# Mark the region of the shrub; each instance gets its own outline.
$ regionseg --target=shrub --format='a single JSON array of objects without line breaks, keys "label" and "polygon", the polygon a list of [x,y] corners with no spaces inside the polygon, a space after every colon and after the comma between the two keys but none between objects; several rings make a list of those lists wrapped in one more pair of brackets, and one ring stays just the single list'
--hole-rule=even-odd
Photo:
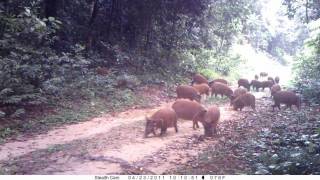
[{"label": "shrub", "polygon": [[320,103],[320,20],[314,22],[310,24],[311,34],[310,38],[306,40],[304,48],[302,52],[296,57],[294,67],[294,72],[296,73],[294,81],[295,85],[298,89],[303,95],[307,99],[313,102]]}]

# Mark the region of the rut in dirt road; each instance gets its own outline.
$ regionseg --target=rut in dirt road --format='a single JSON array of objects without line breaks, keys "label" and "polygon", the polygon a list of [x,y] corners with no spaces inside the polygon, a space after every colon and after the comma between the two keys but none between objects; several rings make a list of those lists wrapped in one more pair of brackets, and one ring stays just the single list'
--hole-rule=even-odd
[{"label": "rut in dirt road", "polygon": [[[2,167],[10,167],[6,170],[11,174],[117,174],[160,174],[175,167],[178,164],[188,163],[191,158],[196,156],[209,145],[216,142],[215,138],[203,141],[199,141],[199,136],[203,134],[203,129],[192,130],[192,121],[179,121],[178,126],[179,132],[175,134],[174,129],[169,128],[167,134],[163,137],[143,138],[144,126],[144,116],[150,114],[160,108],[155,109],[137,110],[121,113],[115,117],[106,116],[94,119],[90,121],[74,125],[67,126],[63,129],[54,130],[33,139],[29,139],[23,142],[10,142],[3,145],[0,152],[2,163]],[[250,109],[243,113],[231,110],[228,102],[220,106],[221,114],[220,122],[238,120],[245,117],[244,114],[251,113]],[[161,107],[169,107],[172,103],[161,104]],[[10,152],[12,157],[5,156]],[[262,96],[262,93],[257,96]]]}]

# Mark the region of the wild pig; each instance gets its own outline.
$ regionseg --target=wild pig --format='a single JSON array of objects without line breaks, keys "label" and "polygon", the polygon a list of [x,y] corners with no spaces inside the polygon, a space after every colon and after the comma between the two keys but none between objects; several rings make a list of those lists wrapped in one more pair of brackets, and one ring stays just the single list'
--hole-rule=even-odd
[{"label": "wild pig", "polygon": [[195,121],[200,121],[202,124],[204,128],[204,135],[207,136],[212,136],[217,133],[217,127],[220,117],[220,111],[218,107],[214,106],[212,106],[205,112],[206,111],[202,111],[199,115],[195,117]]},{"label": "wild pig", "polygon": [[260,77],[256,74],[254,77],[255,80],[258,80],[259,78]]},{"label": "wild pig", "polygon": [[224,79],[216,79],[212,80],[210,83],[209,81],[209,86],[210,86],[214,85],[212,84],[216,82],[222,83],[228,85],[228,82]]},{"label": "wild pig", "polygon": [[234,110],[240,109],[241,112],[242,110],[245,106],[251,106],[254,111],[256,111],[255,108],[255,96],[250,93],[246,93],[244,94],[243,94],[236,98],[233,102],[233,106]]},{"label": "wild pig", "polygon": [[280,80],[278,76],[276,76],[275,79],[275,83],[279,84],[279,80]]},{"label": "wild pig", "polygon": [[245,87],[249,92],[250,90],[250,84],[248,80],[246,79],[239,79],[238,82],[238,87],[242,86]]},{"label": "wild pig", "polygon": [[260,90],[258,89],[262,87],[262,82],[257,80],[252,80],[250,84],[251,85],[253,90],[256,89],[257,92]]},{"label": "wild pig", "polygon": [[277,92],[281,90],[281,89],[280,85],[276,84],[274,84],[271,88],[271,96],[272,96]]},{"label": "wild pig", "polygon": [[268,76],[268,73],[264,72],[260,72],[260,77],[264,77]]},{"label": "wild pig", "polygon": [[177,87],[176,90],[177,95],[177,99],[182,98],[184,98],[192,100],[197,100],[195,101],[199,102],[201,101],[201,97],[197,90],[194,87],[186,85],[181,85]]},{"label": "wild pig", "polygon": [[291,110],[292,105],[295,105],[300,111],[301,105],[301,98],[293,92],[289,91],[278,91],[273,95],[274,103],[276,104],[272,105],[274,111],[274,107],[278,107],[280,111],[280,106],[281,104],[285,104],[288,109],[289,106]]},{"label": "wild pig", "polygon": [[203,83],[208,84],[208,80],[203,76],[200,74],[195,74],[193,77],[193,81],[192,79],[191,85],[195,84],[194,83],[198,84],[202,84]]},{"label": "wild pig", "polygon": [[275,82],[273,78],[272,77],[268,77],[267,80],[274,82],[273,83],[274,85]]},{"label": "wild pig", "polygon": [[165,133],[166,133],[167,128],[172,127],[174,127],[176,132],[178,132],[177,123],[177,118],[176,114],[174,110],[170,108],[163,108],[165,109],[161,109],[154,113],[150,118],[146,117],[145,138],[146,137],[151,133],[153,133],[156,137],[156,132],[154,132],[158,129],[162,129],[161,130],[160,136],[161,136]]},{"label": "wild pig", "polygon": [[223,98],[224,95],[230,98],[231,98],[231,96],[233,93],[232,89],[225,84],[217,82],[215,84],[214,82],[212,86],[211,87],[212,91],[211,89],[211,97],[214,93],[216,98],[219,93]]},{"label": "wild pig", "polygon": [[201,84],[194,84],[193,87],[198,91],[200,95],[207,94],[205,95],[209,95],[210,87],[209,88],[208,84],[203,83]]},{"label": "wild pig", "polygon": [[239,88],[235,90],[234,91],[230,99],[230,105],[232,105],[232,101],[241,95],[246,93],[249,92],[245,89],[243,88]]},{"label": "wild pig", "polygon": [[173,103],[172,107],[176,113],[177,117],[183,119],[188,120],[192,120],[193,122],[193,129],[197,128],[195,127],[199,128],[198,121],[202,121],[200,117],[196,118],[207,111],[206,110],[201,104],[197,103],[199,102],[192,101],[185,99],[179,99]]},{"label": "wild pig", "polygon": [[263,90],[266,88],[272,89],[271,88],[274,83],[272,81],[268,80],[269,81],[263,81],[261,82],[261,86]]}]

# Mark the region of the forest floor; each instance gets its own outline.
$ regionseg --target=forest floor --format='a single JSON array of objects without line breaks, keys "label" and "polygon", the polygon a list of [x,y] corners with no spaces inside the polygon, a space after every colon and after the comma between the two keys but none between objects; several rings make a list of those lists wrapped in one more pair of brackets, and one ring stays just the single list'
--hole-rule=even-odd
[{"label": "forest floor", "polygon": [[[319,133],[320,128],[319,107],[303,107],[303,111],[298,112],[295,108],[273,112],[271,106],[272,102],[266,89],[266,92],[255,92],[257,112],[253,112],[251,108],[245,108],[243,112],[233,110],[226,99],[208,98],[204,104],[208,107],[212,104],[220,105],[221,115],[218,135],[212,138],[202,139],[203,129],[192,130],[192,121],[178,121],[179,132],[175,133],[172,128],[168,129],[167,134],[163,137],[156,137],[144,138],[145,116],[150,115],[159,108],[172,106],[173,100],[166,102],[159,101],[159,105],[155,108],[133,109],[114,114],[105,114],[87,121],[75,124],[63,126],[35,136],[21,136],[17,139],[8,141],[0,147],[0,174],[169,174],[277,174],[296,173],[298,167],[299,173],[319,173],[320,161],[320,142]],[[306,159],[310,157],[308,162],[315,170],[310,169],[310,167],[300,167],[301,161]],[[289,148],[284,150],[280,147]]]}]

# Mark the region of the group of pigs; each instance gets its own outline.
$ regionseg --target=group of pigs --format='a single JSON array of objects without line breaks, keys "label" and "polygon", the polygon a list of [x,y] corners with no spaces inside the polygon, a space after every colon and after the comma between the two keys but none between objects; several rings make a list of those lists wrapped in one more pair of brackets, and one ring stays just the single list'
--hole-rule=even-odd
[{"label": "group of pigs", "polygon": [[[230,99],[230,104],[234,110],[242,109],[247,106],[250,106],[256,112],[255,103],[255,96],[249,92],[251,87],[258,92],[261,87],[263,91],[265,88],[269,88],[274,101],[274,105],[272,105],[273,111],[276,106],[280,109],[280,104],[284,104],[288,107],[295,105],[299,110],[301,105],[301,98],[293,92],[284,90],[281,90],[281,86],[279,84],[279,77],[274,77],[276,78],[269,77],[264,81],[259,81],[259,76],[255,74],[255,79],[250,82],[246,79],[238,79],[238,88],[234,90],[231,89],[226,80],[222,79],[216,79],[210,82],[203,76],[199,74],[195,74],[191,83],[191,85],[181,85],[176,88],[177,99],[170,108],[164,108],[157,111],[150,117],[146,117],[145,137],[152,133],[156,136],[157,129],[160,129],[160,136],[164,135],[168,127],[174,127],[175,131],[178,132],[177,121],[179,119],[192,120],[193,124],[193,129],[199,128],[198,122],[200,121],[204,128],[204,136],[212,136],[217,133],[217,127],[220,116],[220,112],[219,107],[213,106],[206,108],[200,104],[202,95],[209,96],[211,91],[211,96],[214,95],[217,97],[217,95],[226,96]],[[260,72],[260,77],[266,77],[268,74],[264,72]]]}]

